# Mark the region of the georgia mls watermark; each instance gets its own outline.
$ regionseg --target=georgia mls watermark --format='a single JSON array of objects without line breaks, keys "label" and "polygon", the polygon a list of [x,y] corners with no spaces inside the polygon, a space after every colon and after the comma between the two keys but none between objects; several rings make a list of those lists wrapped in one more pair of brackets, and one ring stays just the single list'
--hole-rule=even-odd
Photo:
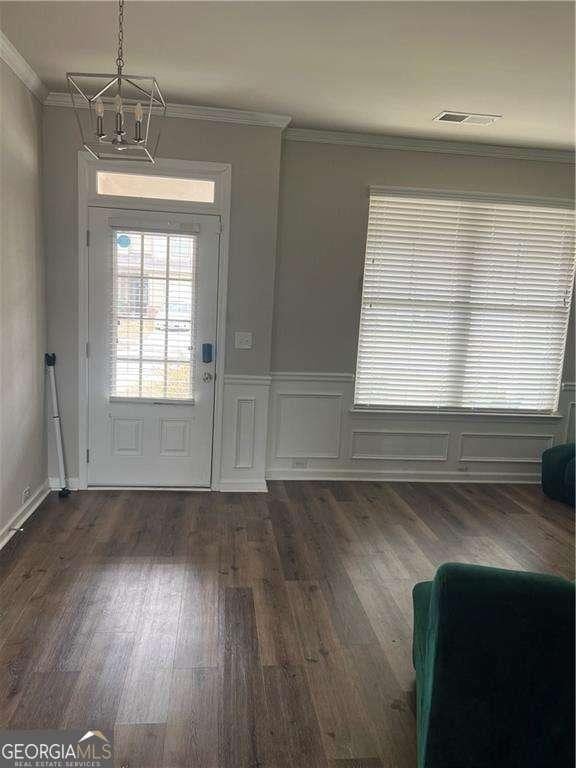
[{"label": "georgia mls watermark", "polygon": [[13,731],[0,731],[0,768],[113,768],[113,749],[112,738],[99,730],[35,730],[25,731],[15,730]]}]

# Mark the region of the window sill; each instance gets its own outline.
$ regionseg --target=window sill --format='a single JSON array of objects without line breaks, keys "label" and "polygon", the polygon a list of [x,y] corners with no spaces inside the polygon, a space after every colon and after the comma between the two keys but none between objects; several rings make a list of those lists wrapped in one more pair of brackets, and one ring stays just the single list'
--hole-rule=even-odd
[{"label": "window sill", "polygon": [[534,413],[517,411],[447,410],[420,408],[406,408],[364,407],[353,406],[349,409],[349,413],[355,416],[360,415],[368,415],[377,416],[381,415],[426,416],[433,416],[439,418],[461,419],[472,418],[494,418],[512,420],[522,419],[535,420],[562,420],[566,416],[558,411],[551,413]]}]

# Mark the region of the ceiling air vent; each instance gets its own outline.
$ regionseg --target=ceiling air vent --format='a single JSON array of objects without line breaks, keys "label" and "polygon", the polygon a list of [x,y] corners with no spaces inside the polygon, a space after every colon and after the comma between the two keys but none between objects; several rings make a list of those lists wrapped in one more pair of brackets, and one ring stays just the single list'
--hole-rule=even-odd
[{"label": "ceiling air vent", "polygon": [[433,118],[434,121],[452,123],[480,125],[489,125],[502,118],[502,115],[496,115],[469,113],[450,111],[443,111]]}]

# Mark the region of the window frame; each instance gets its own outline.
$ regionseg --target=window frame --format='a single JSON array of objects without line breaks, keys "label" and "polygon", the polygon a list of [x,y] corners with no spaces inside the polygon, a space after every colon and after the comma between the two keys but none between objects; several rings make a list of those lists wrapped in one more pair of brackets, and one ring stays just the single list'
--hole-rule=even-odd
[{"label": "window frame", "polygon": [[[422,197],[456,201],[460,200],[544,207],[575,212],[575,202],[569,198],[526,196],[469,190],[455,190],[435,188],[370,185],[367,189],[368,205],[365,212],[364,254],[360,279],[360,294],[356,356],[354,379],[358,368],[361,323],[362,297],[366,258],[366,249],[368,233],[368,220],[370,199],[373,194],[403,197]],[[500,416],[512,419],[521,418],[544,419],[561,419],[565,417],[559,410],[563,385],[561,381],[558,404],[555,411],[540,411],[519,409],[442,406],[430,406],[426,405],[414,406],[386,404],[357,404],[355,386],[352,395],[352,404],[349,410],[350,414],[407,414],[436,415],[452,417],[481,416]],[[572,288],[571,307],[568,312],[567,325],[570,321],[570,316],[576,300],[576,289],[574,284]],[[563,351],[563,366],[566,356],[566,345]]]},{"label": "window frame", "polygon": [[[187,203],[187,205],[194,204],[201,204],[213,205],[217,191],[216,190],[216,181],[200,174],[188,175],[184,174],[180,176],[157,173],[134,173],[132,166],[128,171],[124,171],[96,168],[96,193],[99,198],[114,198],[123,200],[127,199],[145,201],[150,200],[158,202],[162,201],[171,205],[177,202]],[[106,174],[109,176],[136,176],[147,179],[160,179],[168,182],[175,181],[209,182],[212,185],[213,201],[205,201],[166,196],[142,195],[135,196],[119,193],[118,194],[102,193],[98,191],[99,174]]]},{"label": "window frame", "polygon": [[[223,175],[230,172],[230,166],[225,164],[163,159],[152,165],[142,167],[139,163],[116,161],[100,161],[86,164],[85,169],[86,177],[85,182],[90,204],[102,207],[141,210],[151,210],[190,213],[212,213],[221,214],[229,205],[229,189],[222,183]],[[98,171],[140,176],[156,176],[162,178],[174,178],[210,181],[214,183],[214,202],[188,201],[164,198],[144,197],[136,197],[99,194],[97,177]]]}]

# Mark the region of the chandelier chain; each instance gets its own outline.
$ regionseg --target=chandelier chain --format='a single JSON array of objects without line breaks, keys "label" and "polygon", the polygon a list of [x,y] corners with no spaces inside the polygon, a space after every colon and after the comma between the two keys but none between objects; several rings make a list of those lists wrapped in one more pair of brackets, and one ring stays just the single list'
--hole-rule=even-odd
[{"label": "chandelier chain", "polygon": [[117,66],[119,71],[121,71],[124,65],[123,51],[124,35],[123,22],[124,24],[124,0],[119,0],[118,27],[118,53],[116,61]]}]

